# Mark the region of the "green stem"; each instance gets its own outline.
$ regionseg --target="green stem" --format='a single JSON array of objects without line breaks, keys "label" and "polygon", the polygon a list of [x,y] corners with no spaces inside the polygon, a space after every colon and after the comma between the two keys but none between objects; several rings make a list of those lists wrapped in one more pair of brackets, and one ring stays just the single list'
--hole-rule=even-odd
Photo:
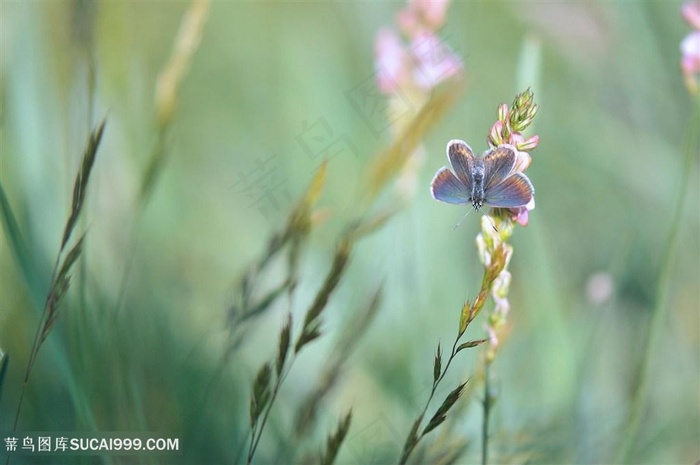
[{"label": "green stem", "polygon": [[485,363],[484,380],[484,397],[483,404],[484,410],[482,426],[482,465],[487,465],[488,461],[488,438],[489,420],[491,405],[491,401],[489,381],[490,373],[489,374],[490,363]]},{"label": "green stem", "polygon": [[682,221],[690,175],[693,171],[693,165],[697,150],[698,129],[700,125],[700,99],[697,99],[690,127],[679,192],[674,211],[670,230],[663,257],[657,286],[655,303],[646,338],[639,377],[639,384],[634,396],[624,433],[623,438],[617,450],[615,463],[627,463],[629,459],[640,425],[647,402],[651,361],[660,337],[666,313],[672,275],[678,244],[678,235]]},{"label": "green stem", "polygon": [[[429,397],[422,411],[418,417],[419,421],[422,421],[434,396],[438,386],[445,376],[451,364],[457,353],[457,345],[464,333],[458,335],[453,344],[450,356],[443,370],[437,380],[434,381]],[[409,447],[403,450],[399,461],[399,465],[404,465],[407,463],[408,459],[415,448],[426,433],[423,431],[416,439],[416,441]]]},{"label": "green stem", "polygon": [[296,358],[296,354],[294,354],[290,360],[282,375],[277,377],[271,398],[266,408],[263,413],[262,420],[259,424],[257,423],[253,426],[246,463],[246,465],[250,465],[260,440],[271,409],[273,405],[282,384],[290,372]]}]

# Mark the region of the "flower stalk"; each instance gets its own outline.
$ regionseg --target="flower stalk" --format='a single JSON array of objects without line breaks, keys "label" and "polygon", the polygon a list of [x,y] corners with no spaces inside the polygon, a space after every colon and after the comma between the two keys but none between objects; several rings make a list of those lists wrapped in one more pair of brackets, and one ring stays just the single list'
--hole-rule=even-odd
[{"label": "flower stalk", "polygon": [[[486,320],[485,327],[489,342],[483,358],[484,370],[483,418],[482,425],[482,465],[488,464],[488,437],[490,413],[497,396],[492,384],[492,365],[506,335],[508,314],[510,309],[508,294],[512,277],[507,268],[513,253],[513,247],[508,242],[514,231],[516,222],[525,227],[529,221],[529,212],[535,207],[534,199],[524,207],[511,209],[493,209],[481,218],[481,232],[475,237],[480,260],[485,269],[480,296],[484,302],[489,294],[494,304]],[[539,143],[539,135],[526,137],[521,133],[531,125],[539,109],[535,102],[533,92],[529,89],[515,97],[512,105],[500,104],[497,110],[497,119],[488,135],[488,143],[492,148],[502,144],[510,144],[518,151],[515,170],[523,172],[531,163],[531,157],[528,152],[536,148]]]}]

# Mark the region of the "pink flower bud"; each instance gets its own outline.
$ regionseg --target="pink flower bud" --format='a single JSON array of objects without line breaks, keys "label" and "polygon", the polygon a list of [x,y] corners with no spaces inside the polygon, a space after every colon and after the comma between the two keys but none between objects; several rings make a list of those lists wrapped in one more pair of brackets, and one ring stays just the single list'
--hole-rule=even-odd
[{"label": "pink flower bud", "polygon": [[519,224],[524,227],[528,225],[529,221],[529,214],[527,209],[523,207],[516,209],[510,209],[514,214],[514,220]]},{"label": "pink flower bud", "polygon": [[520,151],[528,151],[532,150],[538,146],[539,140],[539,135],[535,135],[521,142],[516,143],[516,148]]},{"label": "pink flower bud", "polygon": [[495,147],[504,143],[502,135],[503,125],[503,121],[499,120],[494,123],[491,129],[489,136],[489,144]]},{"label": "pink flower bud", "polygon": [[529,203],[524,207],[510,209],[512,215],[512,219],[522,226],[527,226],[529,221],[529,211],[534,210],[535,208],[535,201],[534,196]]},{"label": "pink flower bud", "polygon": [[509,114],[509,108],[507,104],[500,104],[498,108],[497,114],[497,118],[500,122],[504,122],[508,120]]}]

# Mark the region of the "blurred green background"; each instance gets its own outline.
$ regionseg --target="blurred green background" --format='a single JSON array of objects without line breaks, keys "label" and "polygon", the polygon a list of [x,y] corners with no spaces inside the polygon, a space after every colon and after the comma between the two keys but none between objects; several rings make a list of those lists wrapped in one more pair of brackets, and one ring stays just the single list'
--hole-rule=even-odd
[{"label": "blurred green background", "polygon": [[[228,331],[226,317],[238,276],[260,255],[321,163],[315,130],[341,141],[319,206],[327,209],[328,219],[313,230],[301,260],[300,281],[292,306],[297,326],[330,265],[334,245],[362,192],[362,174],[375,153],[392,142],[381,109],[365,105],[356,92],[373,79],[374,37],[379,28],[392,25],[402,3],[336,2],[214,2],[198,49],[180,89],[176,113],[166,138],[167,158],[149,201],[136,221],[133,215],[141,179],[158,139],[154,101],[155,81],[168,60],[187,2],[1,2],[1,182],[31,254],[30,275],[22,272],[5,228],[0,243],[0,349],[11,357],[0,400],[0,431],[11,430],[27,359],[70,205],[73,182],[89,129],[107,114],[107,126],[92,176],[80,230],[87,230],[86,249],[55,328],[40,351],[27,391],[18,431],[156,431],[181,440],[181,455],[151,457],[53,457],[51,463],[232,463],[243,460],[251,383],[260,365],[275,356],[279,331],[290,304],[284,297],[248,327],[244,342],[221,367]],[[639,371],[680,185],[693,107],[679,72],[679,43],[690,28],[680,18],[678,2],[521,2],[453,2],[441,36],[464,61],[466,86],[458,101],[423,141],[426,152],[415,196],[385,227],[357,244],[348,270],[324,314],[323,336],[302,352],[280,392],[255,459],[258,464],[294,461],[320,450],[341,416],[352,407],[355,416],[337,463],[395,463],[412,422],[430,391],[435,345],[452,343],[463,300],[476,296],[482,273],[474,243],[480,217],[473,213],[454,231],[464,209],[435,202],[428,193],[431,177],[445,162],[445,142],[458,137],[482,152],[498,105],[530,85],[541,108],[532,131],[541,137],[528,173],[536,189],[537,207],[513,236],[510,336],[494,365],[499,393],[491,424],[492,463],[612,463],[639,379]],[[651,359],[648,401],[629,463],[692,463],[700,458],[700,197],[695,153],[659,340]],[[303,441],[294,438],[294,414],[317,379],[343,328],[354,322],[382,281],[385,295],[377,316],[360,339],[333,391],[323,401],[316,429]],[[452,437],[469,440],[459,463],[478,463],[482,390],[475,384],[450,430]],[[457,357],[440,398],[459,381],[474,375],[480,351],[474,348]],[[528,76],[523,53],[524,43],[541,44],[539,68]],[[89,68],[84,44],[91,43],[94,60],[94,111],[89,112]],[[266,192],[248,189],[255,169],[271,172]],[[264,277],[271,287],[285,275],[283,262]],[[469,328],[471,339],[484,337],[481,319]],[[21,456],[12,463],[50,463]]]}]

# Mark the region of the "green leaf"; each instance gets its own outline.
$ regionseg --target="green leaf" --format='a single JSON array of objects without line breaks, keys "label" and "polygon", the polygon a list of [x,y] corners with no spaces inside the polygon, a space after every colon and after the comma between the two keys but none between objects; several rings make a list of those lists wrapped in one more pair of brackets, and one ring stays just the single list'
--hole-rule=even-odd
[{"label": "green leaf", "polygon": [[4,381],[7,371],[9,364],[9,354],[4,352],[0,358],[0,400],[1,402]]},{"label": "green leaf", "polygon": [[455,354],[459,352],[464,349],[469,348],[475,347],[489,340],[487,339],[481,339],[479,340],[475,340],[469,341],[459,345],[456,350]]},{"label": "green leaf", "polygon": [[1,218],[8,242],[9,247],[18,263],[23,276],[31,291],[32,296],[36,297],[35,305],[41,306],[41,301],[45,295],[45,290],[39,288],[39,284],[37,280],[37,275],[32,256],[31,249],[28,248],[20,230],[16,217],[13,212],[3,187],[0,182],[0,211],[2,214]]}]

